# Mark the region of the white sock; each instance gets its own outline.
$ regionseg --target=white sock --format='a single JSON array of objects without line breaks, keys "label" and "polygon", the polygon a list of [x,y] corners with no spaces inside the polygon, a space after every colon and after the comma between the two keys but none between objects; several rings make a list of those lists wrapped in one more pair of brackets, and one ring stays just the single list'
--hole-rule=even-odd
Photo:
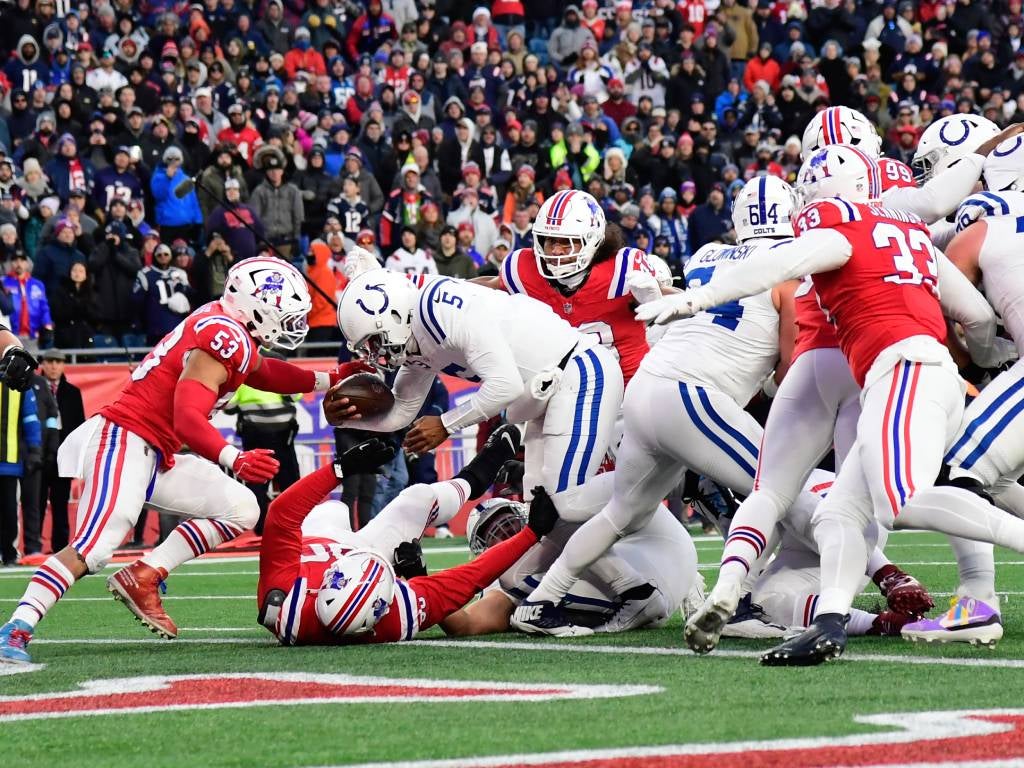
[{"label": "white sock", "polygon": [[990,605],[994,610],[999,611],[999,601],[995,591],[994,546],[991,544],[950,536],[949,541],[956,558],[960,581],[958,594],[980,600]]},{"label": "white sock", "polygon": [[877,615],[855,608],[851,608],[849,612],[850,616],[846,629],[849,636],[861,636],[866,634],[871,628]]},{"label": "white sock", "polygon": [[869,555],[866,572],[866,574],[870,579],[884,566],[891,564],[891,561],[886,557],[877,545]]},{"label": "white sock", "polygon": [[719,571],[718,584],[742,582],[750,576],[757,577],[759,569],[754,564],[766,551],[768,540],[780,517],[777,507],[769,494],[762,491],[756,491],[741,503],[733,519],[723,552]]},{"label": "white sock", "polygon": [[935,530],[949,535],[1003,546],[1024,554],[1024,521],[999,510],[977,495],[961,488],[946,486],[938,486],[916,492],[900,513],[896,520],[896,528],[903,529]]},{"label": "white sock", "polygon": [[858,591],[866,570],[868,551],[863,531],[851,521],[843,519],[827,518],[815,522],[814,535],[820,554],[822,588],[816,614],[831,613],[848,614],[853,600]]},{"label": "white sock", "polygon": [[170,534],[165,541],[141,559],[143,563],[157,569],[162,568],[169,572],[180,565],[214,549],[222,543],[235,538],[244,532],[235,525],[213,518],[209,519],[192,519],[179,524]]},{"label": "white sock", "polygon": [[470,497],[471,490],[468,482],[460,478],[456,478],[452,480],[430,484],[430,488],[435,493],[435,505],[436,511],[432,510],[427,524],[437,526],[447,524],[458,512]]},{"label": "white sock", "polygon": [[621,537],[603,512],[586,522],[570,537],[561,554],[548,570],[538,586],[530,595],[529,600],[534,601],[548,600],[555,603],[560,602],[575,583],[583,571],[594,564]]},{"label": "white sock", "polygon": [[37,624],[65,593],[76,580],[71,571],[53,554],[38,568],[31,578],[21,599],[12,616],[12,620],[24,621],[34,628]]}]

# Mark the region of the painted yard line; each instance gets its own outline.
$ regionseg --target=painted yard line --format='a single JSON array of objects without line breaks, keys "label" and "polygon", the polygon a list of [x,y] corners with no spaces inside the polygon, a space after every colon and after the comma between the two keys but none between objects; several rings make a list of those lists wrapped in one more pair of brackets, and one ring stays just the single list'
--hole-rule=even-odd
[{"label": "painted yard line", "polygon": [[[44,644],[61,645],[150,645],[162,647],[168,647],[168,643],[152,637],[141,639],[98,638],[70,639],[32,639],[32,646]],[[207,638],[177,638],[171,642],[176,645],[184,644],[252,645],[256,643],[260,645],[278,645],[268,634],[265,638],[266,642],[258,642],[261,637]]]},{"label": "painted yard line", "polygon": [[230,632],[239,631],[241,632],[254,631],[262,633],[266,631],[264,628],[258,625],[243,627],[178,627],[179,631],[198,632]]},{"label": "painted yard line", "polygon": [[[437,647],[455,647],[461,645],[479,649],[544,651],[667,656],[685,656],[697,658],[696,654],[685,648],[679,647],[590,645],[550,642],[430,640],[424,639],[402,644],[402,647],[430,646]],[[1024,669],[1024,659],[945,658],[939,657],[905,656],[894,654],[879,654],[847,653],[842,656],[843,661],[926,665],[961,667],[978,667]],[[705,658],[711,659],[716,657],[727,658],[759,659],[763,651],[717,650]]]},{"label": "painted yard line", "polygon": [[[915,566],[956,566],[956,561],[916,561],[912,562],[904,561],[899,562],[900,567]],[[697,566],[698,570],[704,571],[711,570],[717,570],[719,567],[719,563],[702,563]],[[1019,561],[996,561],[994,565],[1001,566],[1024,566],[1024,560]]]},{"label": "painted yard line", "polygon": [[[191,571],[187,572],[173,571],[173,578],[182,577],[244,576],[257,576],[259,572],[256,570],[240,570],[238,571]],[[27,574],[11,574],[5,573],[0,575],[0,580],[17,580],[24,581]]]}]

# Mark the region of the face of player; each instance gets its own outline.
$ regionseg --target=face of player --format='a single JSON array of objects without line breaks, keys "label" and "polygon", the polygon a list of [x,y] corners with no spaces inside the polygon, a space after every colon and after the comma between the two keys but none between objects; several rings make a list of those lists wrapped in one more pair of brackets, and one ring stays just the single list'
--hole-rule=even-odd
[{"label": "face of player", "polygon": [[574,243],[571,238],[561,237],[546,237],[542,239],[541,245],[544,253],[550,260],[554,266],[561,266],[575,264],[576,260],[576,256]]}]

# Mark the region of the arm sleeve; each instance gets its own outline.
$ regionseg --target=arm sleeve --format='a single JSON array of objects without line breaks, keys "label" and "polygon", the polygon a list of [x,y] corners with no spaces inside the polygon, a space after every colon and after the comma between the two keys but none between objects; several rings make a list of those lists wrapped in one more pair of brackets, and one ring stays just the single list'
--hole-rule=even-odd
[{"label": "arm sleeve", "polygon": [[761,249],[746,261],[742,269],[728,270],[718,281],[714,278],[707,284],[686,292],[691,296],[695,310],[700,311],[762,292],[786,280],[838,268],[847,262],[852,254],[852,247],[847,239],[837,231],[826,229],[813,229],[798,238],[769,249]]},{"label": "arm sleeve", "polygon": [[420,622],[419,631],[424,630],[438,623],[454,612],[460,609],[480,591],[484,589],[508,569],[538,541],[533,531],[527,527],[511,538],[492,547],[472,561],[430,576],[414,578],[408,583],[418,597],[425,600],[425,618]]},{"label": "arm sleeve", "polygon": [[195,379],[182,379],[175,388],[173,409],[174,429],[177,437],[199,455],[219,465],[221,451],[228,445],[219,432],[209,421],[209,415],[217,402],[217,393]]},{"label": "arm sleeve", "polygon": [[263,606],[267,592],[274,589],[289,591],[299,573],[302,541],[301,526],[309,512],[337,487],[339,482],[331,462],[291,486],[279,495],[270,505],[265,522],[260,554],[258,592],[258,605]]},{"label": "arm sleeve", "polygon": [[486,420],[498,414],[523,394],[524,385],[511,349],[502,336],[491,333],[492,323],[470,321],[457,324],[455,343],[463,350],[470,368],[482,381],[480,388],[462,404],[442,414],[441,419],[449,433]]},{"label": "arm sleeve", "polygon": [[1000,366],[1005,360],[994,345],[996,334],[996,316],[988,302],[959,269],[940,251],[936,250],[938,280],[943,313],[963,327],[968,350],[974,363],[984,368]]},{"label": "arm sleeve", "polygon": [[883,195],[882,202],[887,207],[912,212],[928,223],[935,222],[954,212],[962,201],[971,194],[980,177],[984,163],[984,156],[972,153],[947,171],[933,178],[920,188],[907,187],[895,188]]},{"label": "arm sleeve", "polygon": [[395,404],[387,413],[377,417],[364,418],[344,425],[353,428],[375,432],[393,432],[406,427],[413,421],[430,391],[435,375],[432,371],[403,366],[399,372],[392,389],[395,399]]},{"label": "arm sleeve", "polygon": [[303,369],[288,362],[268,357],[264,357],[256,370],[252,372],[246,380],[248,386],[261,391],[282,394],[296,394],[314,391],[316,383],[316,376],[315,372]]},{"label": "arm sleeve", "polygon": [[38,408],[34,392],[31,388],[24,393],[21,410],[23,436],[28,446],[32,448],[40,448],[42,441],[42,426],[38,416]]}]

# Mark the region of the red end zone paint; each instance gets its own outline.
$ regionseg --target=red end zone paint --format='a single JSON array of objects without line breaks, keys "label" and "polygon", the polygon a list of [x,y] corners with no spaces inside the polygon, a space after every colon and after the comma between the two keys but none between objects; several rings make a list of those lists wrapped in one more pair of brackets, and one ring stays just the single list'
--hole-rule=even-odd
[{"label": "red end zone paint", "polygon": [[926,712],[864,716],[853,718],[856,722],[888,729],[876,732],[837,737],[701,744],[688,744],[495,756],[479,758],[393,762],[351,765],[345,768],[517,768],[523,766],[541,766],[547,768],[814,768],[829,766],[854,768],[870,766],[995,766],[1024,765],[1024,710],[1010,710]]},{"label": "red end zone paint", "polygon": [[156,676],[86,681],[78,691],[0,697],[0,722],[22,720],[186,710],[335,703],[378,703],[484,701],[544,701],[567,699],[619,697],[661,692],[661,688],[650,686],[603,686],[396,679],[327,674],[251,673],[214,675]]}]

